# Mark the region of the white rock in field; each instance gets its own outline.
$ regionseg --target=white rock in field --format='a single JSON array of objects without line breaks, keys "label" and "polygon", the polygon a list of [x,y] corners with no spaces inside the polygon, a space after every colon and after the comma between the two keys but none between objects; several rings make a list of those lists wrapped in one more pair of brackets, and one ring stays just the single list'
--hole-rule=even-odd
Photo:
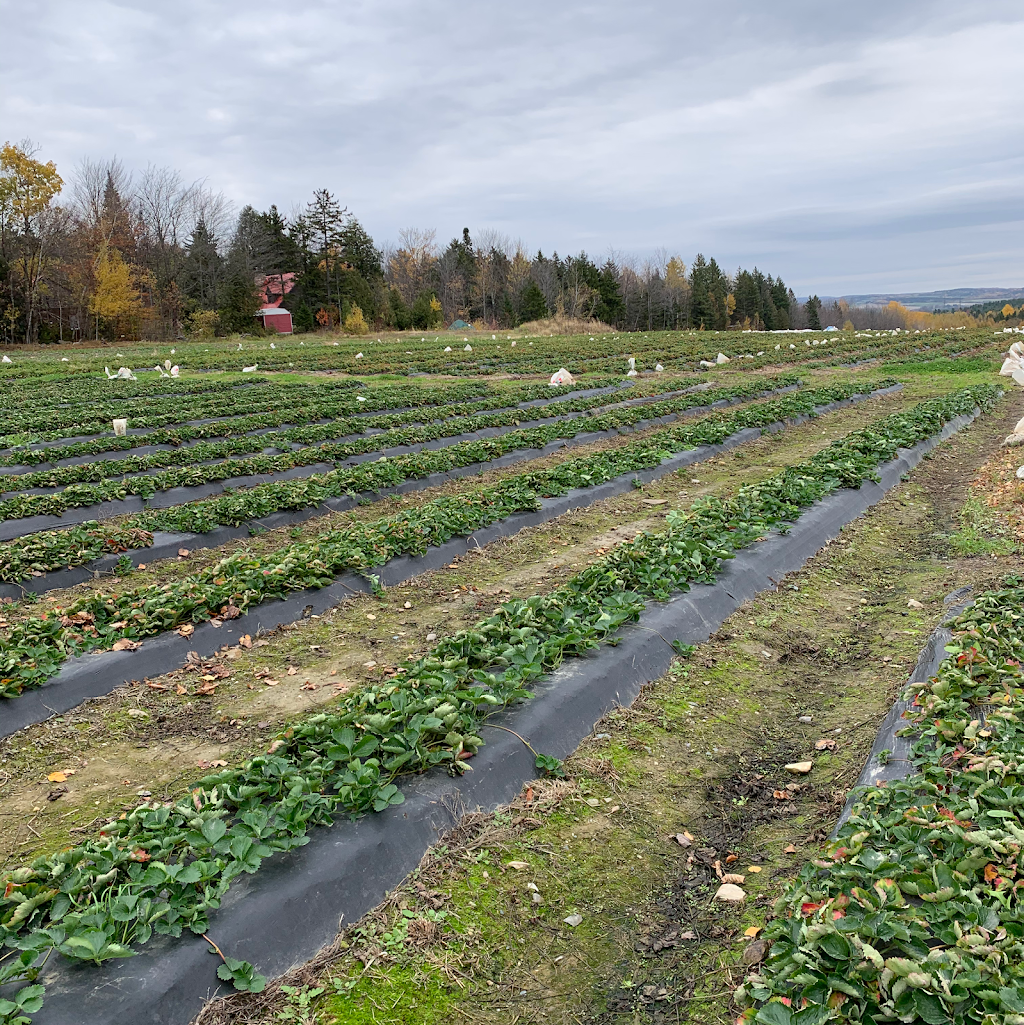
[{"label": "white rock in field", "polygon": [[473,350],[471,345],[467,343],[464,348],[464,351],[468,352],[472,352]]},{"label": "white rock in field", "polygon": [[796,348],[795,344],[790,344],[788,349],[795,350]]},{"label": "white rock in field", "polygon": [[452,350],[450,346],[446,346],[443,352],[448,353],[450,353]]},{"label": "white rock in field", "polygon": [[781,349],[781,344],[776,344],[774,348],[776,352],[777,351]]},{"label": "white rock in field", "polygon": [[551,386],[571,385],[575,383],[573,376],[563,367],[553,374],[550,379],[549,384]]},{"label": "white rock in field", "polygon": [[743,902],[746,896],[745,891],[738,885],[731,883],[723,883],[718,889],[714,895],[714,899],[727,903],[738,904]]},{"label": "white rock in field", "polygon": [[363,352],[358,352],[355,357],[355,358],[359,359],[360,358],[364,358],[364,356]]},{"label": "white rock in field", "polygon": [[658,372],[662,372],[664,371],[664,367],[659,363],[655,365],[655,371]]},{"label": "white rock in field", "polygon": [[254,372],[258,369],[258,364],[254,364],[254,365],[242,368],[242,373],[249,373]]},{"label": "white rock in field", "polygon": [[1017,468],[1016,477],[1020,479],[1024,480],[1024,466]]},{"label": "white rock in field", "polygon": [[0,361],[0,362],[4,363],[9,364],[13,362],[7,355],[4,355]]},{"label": "white rock in field", "polygon": [[112,421],[113,428],[115,436],[120,437],[126,436],[128,420],[125,418],[119,418]]},{"label": "white rock in field", "polygon": [[804,761],[789,763],[784,766],[784,770],[793,774],[805,775],[811,772],[814,764],[809,760]]},{"label": "white rock in field", "polygon": [[716,358],[716,364],[723,364],[730,361],[730,358],[723,353],[719,352]]}]

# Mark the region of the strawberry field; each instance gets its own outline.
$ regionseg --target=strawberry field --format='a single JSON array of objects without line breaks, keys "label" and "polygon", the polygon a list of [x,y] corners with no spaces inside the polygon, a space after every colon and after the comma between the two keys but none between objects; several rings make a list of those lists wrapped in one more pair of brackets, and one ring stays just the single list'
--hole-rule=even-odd
[{"label": "strawberry field", "polygon": [[[319,336],[96,349],[18,351],[0,379],[0,1024],[109,1022],[653,1021],[794,1023],[1024,1021],[1016,899],[1020,839],[1014,737],[1019,669],[1019,513],[1014,461],[998,445],[1024,410],[1013,383],[997,375],[1004,343],[987,330],[940,333],[677,333],[534,338],[486,334],[340,339]],[[914,684],[911,722],[918,736],[907,778],[864,793],[833,842],[827,839],[908,668],[955,588],[973,588],[938,676]],[[574,383],[547,383],[563,367]],[[175,363],[178,377],[147,367]]]}]

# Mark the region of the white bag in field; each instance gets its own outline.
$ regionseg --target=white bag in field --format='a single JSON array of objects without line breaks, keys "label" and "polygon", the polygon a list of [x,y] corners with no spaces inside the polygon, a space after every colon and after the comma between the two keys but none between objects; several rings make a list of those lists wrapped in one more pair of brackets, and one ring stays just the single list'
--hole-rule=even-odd
[{"label": "white bag in field", "polygon": [[561,368],[552,375],[549,382],[550,386],[558,386],[575,384],[575,379],[565,368]]},{"label": "white bag in field", "polygon": [[254,364],[254,365],[242,368],[242,373],[249,373],[254,372],[258,369],[258,364]]},{"label": "white bag in field", "polygon": [[124,417],[119,419],[114,419],[112,423],[115,436],[120,437],[126,437],[128,420]]},{"label": "white bag in field", "polygon": [[716,364],[723,364],[730,361],[730,358],[723,353],[719,352],[716,358]]}]

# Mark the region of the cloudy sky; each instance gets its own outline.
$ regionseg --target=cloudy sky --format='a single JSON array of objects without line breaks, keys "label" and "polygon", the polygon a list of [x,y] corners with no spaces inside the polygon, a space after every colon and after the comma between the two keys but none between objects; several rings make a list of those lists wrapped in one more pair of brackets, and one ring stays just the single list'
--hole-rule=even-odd
[{"label": "cloudy sky", "polygon": [[855,3],[801,0],[632,0],[477,2],[462,0],[198,0],[111,2],[92,0],[0,0],[5,46],[0,72],[0,139],[32,138],[65,176],[81,158],[119,157],[131,168],[168,164],[226,194],[234,203],[290,210],[326,186],[356,213],[378,241],[394,240],[403,227],[436,228],[442,242],[462,229],[490,228],[523,241],[529,249],[649,255],[663,248],[688,260],[700,250],[730,268],[755,265],[782,275],[801,295],[1024,285],[1024,135],[1021,124],[1024,7],[1019,0],[859,0]]}]

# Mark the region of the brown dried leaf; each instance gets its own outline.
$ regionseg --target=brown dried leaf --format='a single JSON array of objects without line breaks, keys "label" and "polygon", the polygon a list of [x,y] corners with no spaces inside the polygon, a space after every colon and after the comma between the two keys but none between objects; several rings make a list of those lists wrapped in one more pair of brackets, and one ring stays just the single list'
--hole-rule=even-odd
[{"label": "brown dried leaf", "polygon": [[128,638],[123,638],[114,643],[112,650],[117,651],[134,651],[138,649],[142,646],[141,642],[132,640]]}]

